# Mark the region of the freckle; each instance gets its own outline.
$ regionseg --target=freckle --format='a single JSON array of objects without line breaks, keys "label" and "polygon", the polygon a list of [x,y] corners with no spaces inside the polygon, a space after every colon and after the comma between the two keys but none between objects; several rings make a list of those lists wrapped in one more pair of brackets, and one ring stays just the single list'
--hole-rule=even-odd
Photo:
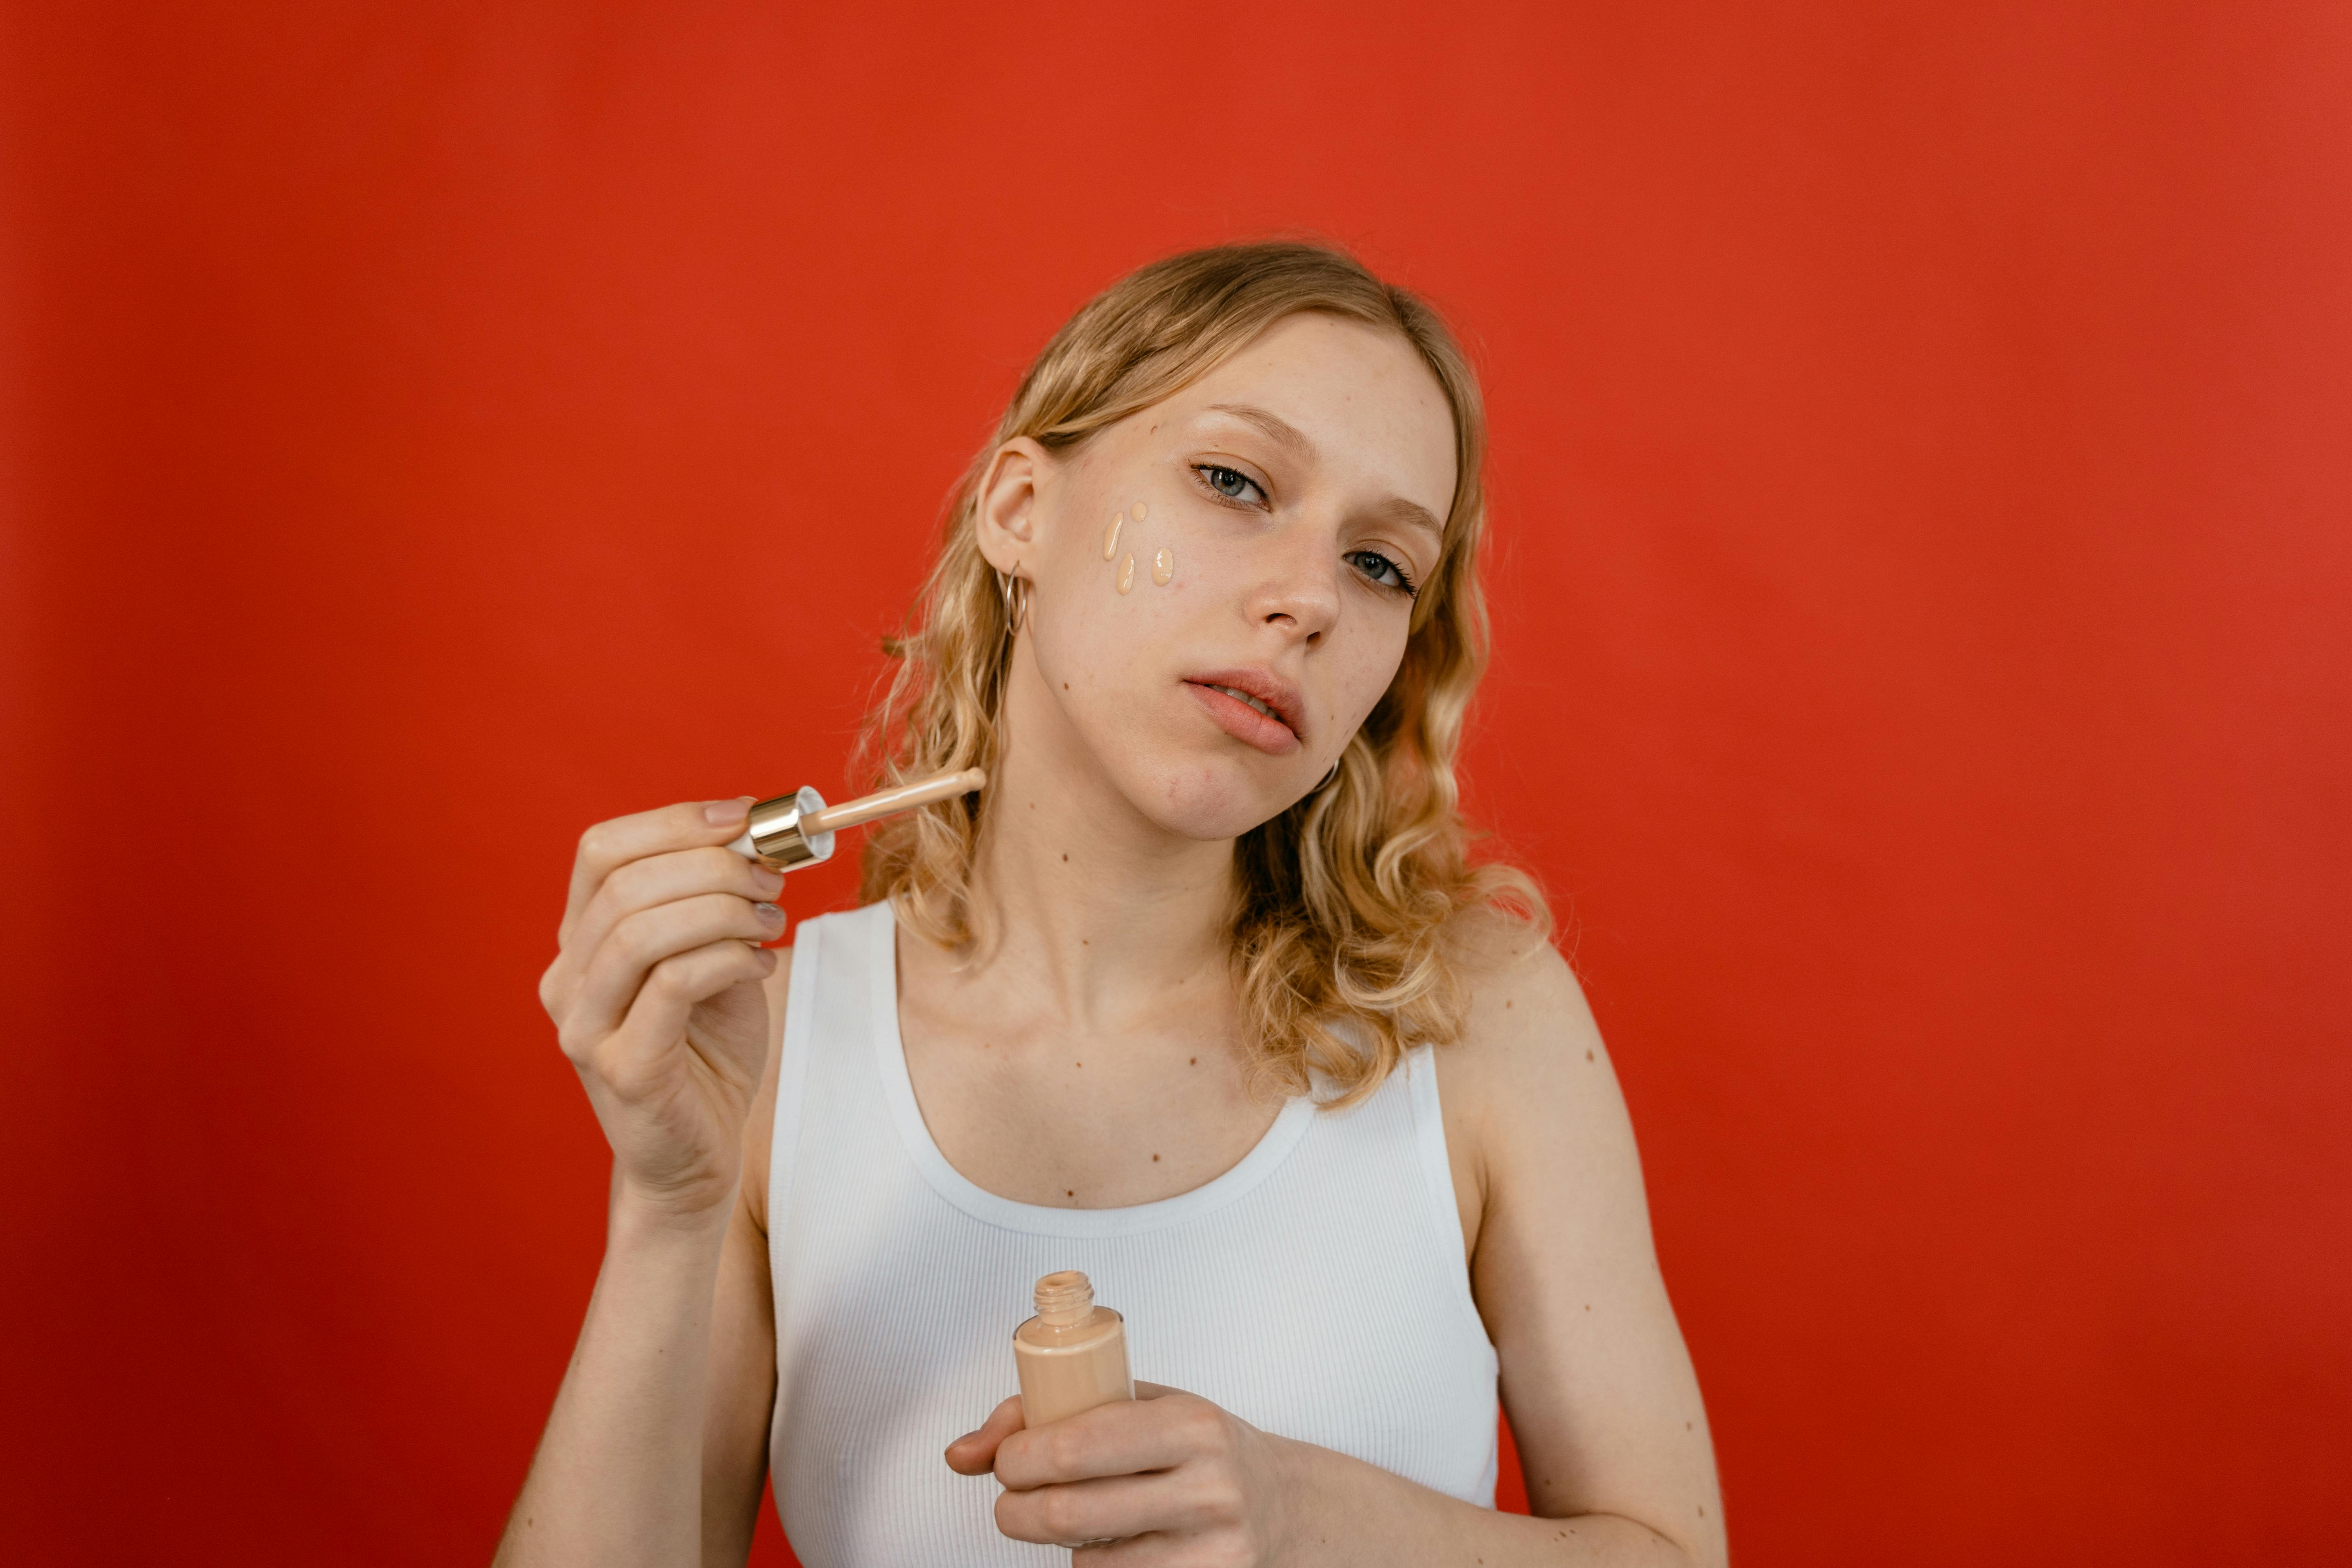
[{"label": "freckle", "polygon": [[1069,689],[1068,683],[1063,683],[1062,689],[1066,691]]},{"label": "freckle", "polygon": [[1593,1051],[1588,1048],[1585,1054],[1588,1061],[1591,1061],[1595,1058]]},{"label": "freckle", "polygon": [[1152,580],[1156,585],[1165,586],[1173,576],[1172,554],[1170,550],[1164,547],[1159,550],[1155,557],[1152,571]]},{"label": "freckle", "polygon": [[1197,1065],[1197,1057],[1188,1058],[1188,1065]]},{"label": "freckle", "polygon": [[1703,1505],[1697,1506],[1697,1512],[1698,1516],[1703,1518],[1705,1514],[1705,1510]]},{"label": "freckle", "polygon": [[1159,1163],[1160,1160],[1160,1155],[1156,1152],[1152,1154],[1151,1158],[1154,1163]]},{"label": "freckle", "polygon": [[1685,1430],[1691,1430],[1693,1424],[1689,1421],[1685,1421]]},{"label": "freckle", "polygon": [[1074,1198],[1075,1194],[1074,1190],[1066,1190],[1066,1195],[1070,1196]]},{"label": "freckle", "polygon": [[1107,526],[1103,547],[1103,558],[1107,562],[1114,558],[1118,535],[1125,519],[1123,514],[1114,514]]},{"label": "freckle", "polygon": [[1133,586],[1135,563],[1133,553],[1129,553],[1122,559],[1118,571],[1116,583],[1117,591],[1122,595],[1128,594]]},{"label": "freckle", "polygon": [[1511,1001],[1507,999],[1506,1006],[1508,1011],[1515,1004]]},{"label": "freckle", "polygon": [[1592,1309],[1590,1303],[1583,1304],[1583,1310],[1589,1312]]},{"label": "freckle", "polygon": [[1148,505],[1140,500],[1132,505],[1131,513],[1133,520],[1139,522],[1144,521],[1148,514]]},{"label": "freckle", "polygon": [[1074,1061],[1074,1067],[1079,1068],[1083,1068],[1083,1061]]}]

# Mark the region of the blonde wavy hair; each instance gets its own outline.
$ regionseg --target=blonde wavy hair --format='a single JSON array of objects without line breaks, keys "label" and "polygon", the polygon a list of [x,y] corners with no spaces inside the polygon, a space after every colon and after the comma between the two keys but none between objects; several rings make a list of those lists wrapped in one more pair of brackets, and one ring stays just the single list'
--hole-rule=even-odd
[{"label": "blonde wavy hair", "polygon": [[[1488,620],[1475,565],[1485,523],[1483,405],[1475,374],[1454,338],[1431,308],[1339,250],[1306,243],[1223,245],[1171,257],[1129,274],[1087,304],[1045,346],[949,502],[940,553],[903,635],[883,645],[896,668],[864,731],[866,770],[878,785],[973,765],[995,769],[1003,741],[998,720],[1013,648],[1004,595],[976,539],[977,487],[1002,443],[1026,437],[1056,454],[1178,392],[1284,317],[1314,310],[1396,334],[1417,352],[1444,391],[1453,413],[1458,475],[1438,562],[1414,604],[1406,649],[1391,685],[1346,748],[1333,781],[1237,840],[1230,932],[1232,975],[1251,1053],[1253,1088],[1321,1093],[1336,1107],[1370,1094],[1414,1044],[1458,1039],[1468,1005],[1459,917],[1478,908],[1548,935],[1550,917],[1534,882],[1516,868],[1471,860],[1454,763],[1487,649]],[[887,899],[908,929],[952,951],[983,942],[987,921],[975,908],[971,883],[988,794],[902,816],[872,832],[863,850],[862,900]]]}]

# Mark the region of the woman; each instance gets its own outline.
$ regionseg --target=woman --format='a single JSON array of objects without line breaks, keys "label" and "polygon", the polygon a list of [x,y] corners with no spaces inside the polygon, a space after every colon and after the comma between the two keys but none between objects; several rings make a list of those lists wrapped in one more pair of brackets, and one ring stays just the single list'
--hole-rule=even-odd
[{"label": "woman", "polygon": [[[1481,656],[1482,407],[1465,360],[1431,311],[1337,252],[1259,244],[1194,252],[1142,269],[1088,305],[1047,345],[968,478],[873,738],[887,780],[980,764],[989,788],[877,829],[866,848],[863,910],[809,922],[780,963],[779,878],[721,847],[744,829],[746,802],[692,803],[598,825],[583,837],[544,999],[614,1151],[607,1251],[580,1342],[500,1552],[508,1563],[741,1563],[769,1470],[789,1534],[809,1567],[1048,1563],[1056,1542],[1099,1563],[1720,1563],[1725,1546],[1700,1395],[1654,1259],[1632,1131],[1593,1024],[1524,877],[1465,861],[1452,764]],[[1132,1332],[1139,1398],[1024,1430],[1009,1342],[1040,1274],[1082,1268]],[[1538,1518],[1493,1512],[1497,1373]]]}]

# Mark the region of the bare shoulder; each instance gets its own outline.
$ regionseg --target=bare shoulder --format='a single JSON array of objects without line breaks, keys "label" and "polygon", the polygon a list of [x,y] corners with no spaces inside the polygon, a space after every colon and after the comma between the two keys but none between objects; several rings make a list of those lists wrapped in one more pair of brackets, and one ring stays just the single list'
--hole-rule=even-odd
[{"label": "bare shoulder", "polygon": [[793,950],[789,945],[776,949],[779,962],[764,984],[768,1015],[768,1048],[761,1078],[746,1116],[740,1187],[746,1208],[764,1234],[767,1222],[767,1200],[782,1033],[791,977]]},{"label": "bare shoulder", "polygon": [[1541,931],[1497,914],[1473,911],[1454,922],[1452,956],[1470,1002],[1460,1038],[1435,1055],[1444,1123],[1466,1240],[1475,1258],[1480,1240],[1514,1203],[1554,1205],[1568,1192],[1593,1194],[1620,1186],[1629,1169],[1638,1195],[1638,1169],[1623,1100],[1603,1041],[1573,970]]},{"label": "bare shoulder", "polygon": [[1456,971],[1470,1001],[1459,1042],[1439,1053],[1441,1082],[1446,1098],[1480,1113],[1479,1121],[1531,1111],[1555,1115],[1570,1100],[1616,1101],[1613,1076],[1593,1016],[1572,968],[1539,931],[1490,911],[1470,911],[1458,919],[1449,932]]}]

